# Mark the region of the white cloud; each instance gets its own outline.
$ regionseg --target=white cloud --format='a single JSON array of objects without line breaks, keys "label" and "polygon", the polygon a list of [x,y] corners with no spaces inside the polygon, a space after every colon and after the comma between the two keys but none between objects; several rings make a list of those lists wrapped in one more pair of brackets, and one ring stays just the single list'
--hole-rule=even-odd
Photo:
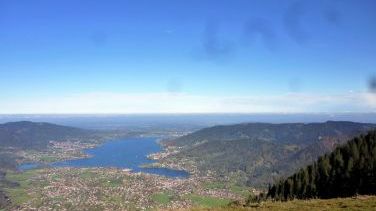
[{"label": "white cloud", "polygon": [[376,111],[376,96],[371,93],[360,93],[350,92],[345,94],[331,95],[308,94],[298,93],[289,93],[282,95],[248,96],[204,96],[179,93],[174,94],[168,93],[144,93],[140,94],[134,93],[88,93],[54,97],[42,97],[30,99],[11,99],[5,102],[0,102],[0,113],[88,113],[213,113],[217,112],[250,113],[273,112],[293,113],[308,112],[372,112]]}]

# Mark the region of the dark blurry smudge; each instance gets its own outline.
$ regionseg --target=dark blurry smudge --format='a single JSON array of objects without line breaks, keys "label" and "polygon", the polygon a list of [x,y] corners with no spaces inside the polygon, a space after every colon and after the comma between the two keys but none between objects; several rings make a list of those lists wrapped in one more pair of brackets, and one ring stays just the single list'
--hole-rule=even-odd
[{"label": "dark blurry smudge", "polygon": [[369,80],[369,85],[368,83],[369,89],[371,92],[376,94],[376,76],[372,76]]},{"label": "dark blurry smudge", "polygon": [[247,37],[247,39],[251,39],[251,41],[253,41],[258,38],[257,37],[257,36],[261,37],[262,40],[264,44],[269,50],[273,50],[275,47],[275,34],[270,24],[267,20],[258,18],[257,19],[253,19],[249,21],[245,24],[245,33]]},{"label": "dark blurry smudge", "polygon": [[176,94],[182,92],[183,88],[183,84],[181,80],[174,78],[172,79],[170,79],[167,83],[166,89],[168,93],[172,94]]},{"label": "dark blurry smudge", "polygon": [[308,37],[307,33],[303,30],[302,23],[302,19],[306,12],[303,4],[302,1],[296,1],[290,5],[289,6],[284,16],[284,24],[287,31],[287,32],[291,38],[297,42],[297,43],[302,44],[307,41]]},{"label": "dark blurry smudge", "polygon": [[297,78],[293,78],[289,80],[288,84],[288,88],[290,92],[300,92],[302,89],[302,83],[301,79],[296,77]]},{"label": "dark blurry smudge", "polygon": [[323,15],[326,21],[331,24],[335,25],[339,25],[341,20],[341,16],[339,12],[339,11],[332,7],[333,8],[328,8],[323,11]]},{"label": "dark blurry smudge", "polygon": [[105,32],[101,31],[96,31],[91,34],[89,38],[95,46],[99,47],[103,46],[107,43],[108,39],[108,35]]},{"label": "dark blurry smudge", "polygon": [[204,32],[203,41],[202,39],[203,49],[205,54],[205,58],[209,59],[210,60],[215,60],[219,59],[221,60],[228,59],[233,51],[234,51],[234,45],[230,42],[219,38],[219,28],[218,24],[214,22],[209,22],[211,23],[206,24]]}]

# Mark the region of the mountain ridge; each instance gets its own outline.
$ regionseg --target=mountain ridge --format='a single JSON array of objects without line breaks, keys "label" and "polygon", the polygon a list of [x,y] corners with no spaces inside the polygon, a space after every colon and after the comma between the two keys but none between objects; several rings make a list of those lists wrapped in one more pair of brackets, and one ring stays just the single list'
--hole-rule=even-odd
[{"label": "mountain ridge", "polygon": [[0,124],[0,147],[13,147],[20,148],[35,149],[46,148],[49,141],[60,141],[68,138],[86,136],[90,134],[90,131],[82,129],[54,124],[43,122],[20,121],[18,122],[11,122]]},{"label": "mountain ridge", "polygon": [[246,123],[231,125],[223,125],[206,128],[176,139],[163,141],[162,144],[168,147],[175,147],[179,148],[179,152],[166,158],[166,160],[171,159],[176,159],[181,161],[188,159],[194,162],[199,170],[204,174],[209,171],[213,171],[220,175],[230,175],[237,172],[247,176],[243,178],[249,186],[266,187],[268,183],[271,183],[281,176],[287,175],[297,169],[314,161],[317,157],[333,150],[336,146],[341,144],[351,138],[376,128],[376,124],[349,122],[351,121],[328,121],[323,123],[284,123],[280,124],[266,123]]}]

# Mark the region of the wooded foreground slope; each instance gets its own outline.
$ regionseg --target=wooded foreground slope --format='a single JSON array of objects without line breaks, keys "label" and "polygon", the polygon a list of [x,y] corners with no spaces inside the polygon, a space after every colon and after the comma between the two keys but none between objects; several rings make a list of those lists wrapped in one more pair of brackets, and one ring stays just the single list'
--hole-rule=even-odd
[{"label": "wooded foreground slope", "polygon": [[369,132],[365,135],[354,138],[345,144],[336,148],[333,152],[320,157],[313,164],[301,169],[296,173],[284,180],[281,180],[270,188],[268,192],[268,196],[274,199],[281,200],[287,200],[295,198],[301,199],[314,198],[325,198],[346,197],[353,196],[357,194],[376,194],[376,130]]}]

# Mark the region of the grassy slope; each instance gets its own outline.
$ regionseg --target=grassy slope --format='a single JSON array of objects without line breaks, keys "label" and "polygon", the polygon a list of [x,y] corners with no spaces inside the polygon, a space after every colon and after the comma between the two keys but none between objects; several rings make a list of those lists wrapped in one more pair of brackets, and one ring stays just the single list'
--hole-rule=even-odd
[{"label": "grassy slope", "polygon": [[268,201],[261,204],[257,204],[252,207],[245,208],[241,207],[227,208],[229,207],[221,208],[194,208],[190,210],[194,211],[237,211],[260,210],[269,210],[273,211],[288,210],[296,210],[303,211],[305,210],[310,211],[321,210],[319,211],[326,210],[330,211],[341,210],[376,210],[376,196],[360,196],[356,198],[339,198],[324,200],[320,199],[306,200],[295,200],[287,202],[272,202]]},{"label": "grassy slope", "polygon": [[164,205],[168,204],[171,200],[171,196],[167,193],[163,193],[164,192],[160,193],[156,193],[151,196],[153,201],[159,204],[164,204]]},{"label": "grassy slope", "polygon": [[38,170],[31,170],[25,172],[21,174],[16,173],[11,171],[7,172],[6,179],[13,182],[17,182],[19,185],[14,187],[10,187],[4,188],[5,192],[10,196],[12,200],[13,206],[16,206],[21,204],[29,200],[32,196],[29,195],[26,191],[28,188],[37,184],[32,184],[30,178],[35,176],[38,175]]},{"label": "grassy slope", "polygon": [[194,205],[202,207],[218,207],[225,206],[230,203],[230,200],[207,196],[203,196],[195,194],[191,194],[187,196],[193,203]]}]

